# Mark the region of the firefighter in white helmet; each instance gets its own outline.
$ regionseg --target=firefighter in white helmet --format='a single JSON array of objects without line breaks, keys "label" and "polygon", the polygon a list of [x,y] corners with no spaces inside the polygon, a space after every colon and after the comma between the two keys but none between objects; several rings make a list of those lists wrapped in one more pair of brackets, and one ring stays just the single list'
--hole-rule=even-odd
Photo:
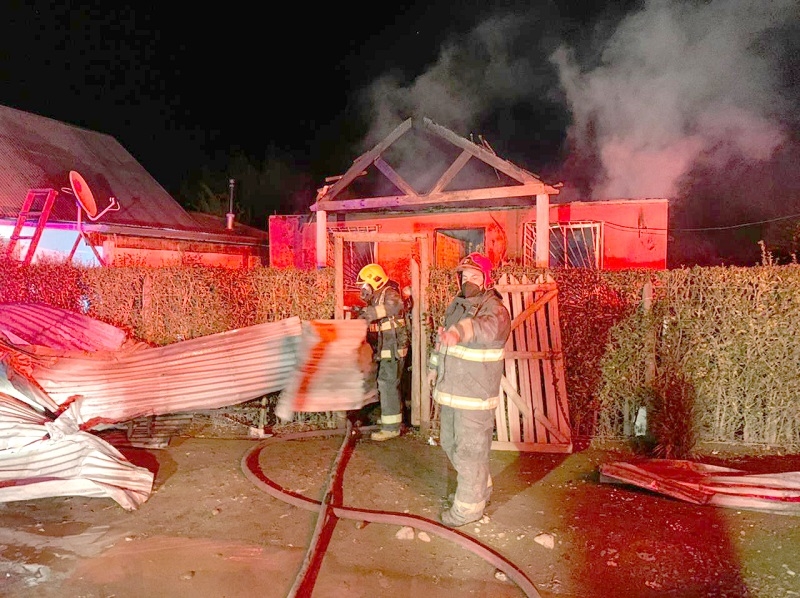
[{"label": "firefighter in white helmet", "polygon": [[377,374],[377,388],[381,406],[380,430],[371,434],[371,440],[382,441],[400,436],[403,417],[403,404],[400,389],[401,378],[409,345],[409,332],[406,325],[406,310],[398,282],[389,279],[381,265],[372,263],[363,267],[358,274],[357,283],[360,287],[361,299],[368,305],[360,311],[358,317],[368,321],[367,339],[373,350],[374,359],[378,363]]},{"label": "firefighter in white helmet", "polygon": [[456,269],[459,292],[446,309],[443,327],[438,329],[438,341],[430,356],[428,381],[433,385],[433,398],[440,406],[440,443],[457,473],[457,484],[451,507],[441,512],[440,519],[447,527],[458,527],[481,518],[492,490],[489,461],[494,429],[495,410],[499,402],[500,384],[504,369],[504,349],[511,330],[510,315],[493,286],[490,260],[479,253],[471,253],[460,261]]}]

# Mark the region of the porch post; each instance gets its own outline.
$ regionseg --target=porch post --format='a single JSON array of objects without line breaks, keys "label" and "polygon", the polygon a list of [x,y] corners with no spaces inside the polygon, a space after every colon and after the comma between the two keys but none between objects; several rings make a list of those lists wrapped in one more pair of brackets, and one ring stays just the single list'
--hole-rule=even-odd
[{"label": "porch post", "polygon": [[536,194],[536,232],[535,255],[535,263],[537,268],[549,268],[549,195],[545,194]]},{"label": "porch post", "polygon": [[317,210],[316,215],[316,268],[324,268],[327,264],[327,257],[326,253],[327,249],[327,241],[326,212],[323,210]]}]

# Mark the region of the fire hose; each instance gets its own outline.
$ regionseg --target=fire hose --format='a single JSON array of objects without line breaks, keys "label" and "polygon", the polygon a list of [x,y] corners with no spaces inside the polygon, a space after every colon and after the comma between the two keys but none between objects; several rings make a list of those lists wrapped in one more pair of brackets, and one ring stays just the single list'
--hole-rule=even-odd
[{"label": "fire hose", "polygon": [[243,456],[241,464],[243,473],[259,488],[279,500],[306,510],[318,512],[316,527],[301,568],[287,598],[310,595],[333,529],[338,519],[347,519],[365,523],[380,523],[410,527],[430,533],[450,541],[482,558],[507,576],[530,598],[539,598],[540,594],[532,582],[520,568],[492,548],[465,533],[426,518],[412,514],[347,507],[341,504],[343,473],[361,429],[352,429],[352,423],[348,420],[344,439],[333,465],[322,501],[317,501],[285,489],[264,474],[259,462],[260,453],[268,446],[277,442],[320,436],[341,435],[342,429],[301,432],[267,438],[251,449]]}]

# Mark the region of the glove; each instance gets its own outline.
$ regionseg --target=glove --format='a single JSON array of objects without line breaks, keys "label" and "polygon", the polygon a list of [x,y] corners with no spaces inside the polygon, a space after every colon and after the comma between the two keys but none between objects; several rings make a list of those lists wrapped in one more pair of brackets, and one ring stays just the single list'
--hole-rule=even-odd
[{"label": "glove", "polygon": [[447,347],[452,346],[458,344],[460,337],[459,333],[452,327],[446,330],[440,327],[439,332],[438,338],[441,345]]},{"label": "glove", "polygon": [[364,308],[353,306],[351,307],[346,307],[345,310],[349,312],[351,315],[350,317],[353,319],[357,319],[361,318],[363,311]]}]

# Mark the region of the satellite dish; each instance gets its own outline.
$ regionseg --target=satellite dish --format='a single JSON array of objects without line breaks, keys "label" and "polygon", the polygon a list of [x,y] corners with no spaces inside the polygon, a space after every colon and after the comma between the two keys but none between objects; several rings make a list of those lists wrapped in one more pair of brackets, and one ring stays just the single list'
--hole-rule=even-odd
[{"label": "satellite dish", "polygon": [[97,215],[97,206],[93,194],[85,180],[77,171],[70,171],[69,176],[70,186],[77,201],[83,208],[91,220]]},{"label": "satellite dish", "polygon": [[95,221],[109,211],[118,211],[120,207],[115,197],[109,197],[109,204],[103,211],[98,213],[98,208],[92,192],[82,175],[76,171],[73,170],[69,172],[70,189],[64,188],[64,192],[70,192],[75,196],[78,207],[78,219],[79,225],[81,220],[81,207],[90,220]]},{"label": "satellite dish", "polygon": [[72,259],[81,240],[83,239],[85,243],[94,253],[101,265],[105,265],[101,257],[84,232],[82,225],[82,219],[81,215],[83,211],[92,222],[97,220],[109,211],[118,211],[120,206],[115,197],[109,197],[109,204],[103,211],[98,213],[98,208],[92,192],[82,175],[76,171],[72,170],[69,174],[70,188],[62,187],[62,191],[73,194],[76,200],[77,208],[77,224],[78,234],[68,258]]}]

